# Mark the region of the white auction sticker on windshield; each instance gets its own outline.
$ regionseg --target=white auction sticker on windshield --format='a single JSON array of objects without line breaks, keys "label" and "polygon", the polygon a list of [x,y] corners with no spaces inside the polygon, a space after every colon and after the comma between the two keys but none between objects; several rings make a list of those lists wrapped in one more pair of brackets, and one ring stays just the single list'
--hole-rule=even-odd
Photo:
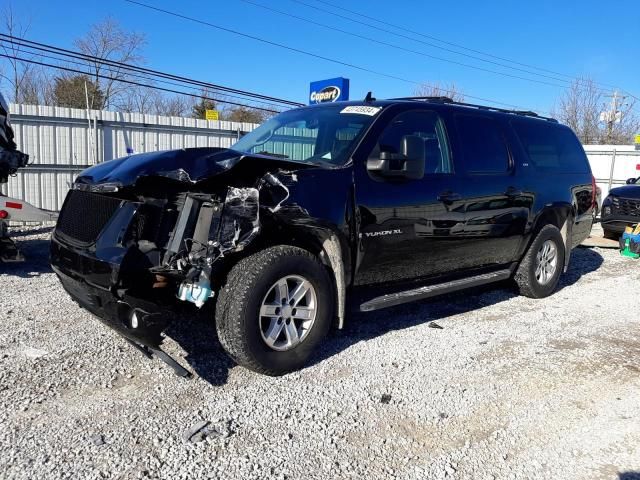
[{"label": "white auction sticker on windshield", "polygon": [[340,113],[359,114],[367,115],[372,116],[376,115],[381,109],[381,107],[369,106],[349,106],[342,109]]}]

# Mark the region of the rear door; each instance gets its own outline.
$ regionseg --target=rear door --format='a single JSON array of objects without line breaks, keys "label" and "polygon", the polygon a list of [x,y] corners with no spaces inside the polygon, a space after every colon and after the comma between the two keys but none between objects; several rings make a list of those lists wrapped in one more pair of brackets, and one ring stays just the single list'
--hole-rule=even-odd
[{"label": "rear door", "polygon": [[515,118],[510,122],[518,138],[526,160],[535,173],[532,177],[536,183],[537,198],[536,211],[542,211],[545,207],[566,205],[570,210],[573,220],[571,226],[571,246],[575,246],[582,242],[590,233],[593,219],[592,214],[594,195],[591,171],[586,154],[574,132],[566,126],[547,121],[524,118]]},{"label": "rear door", "polygon": [[459,144],[461,184],[457,193],[464,201],[465,218],[463,235],[465,242],[462,254],[466,256],[465,266],[477,268],[504,265],[514,261],[527,226],[533,200],[533,194],[525,190],[521,177],[517,173],[506,123],[501,116],[471,112],[454,114],[457,144]]}]

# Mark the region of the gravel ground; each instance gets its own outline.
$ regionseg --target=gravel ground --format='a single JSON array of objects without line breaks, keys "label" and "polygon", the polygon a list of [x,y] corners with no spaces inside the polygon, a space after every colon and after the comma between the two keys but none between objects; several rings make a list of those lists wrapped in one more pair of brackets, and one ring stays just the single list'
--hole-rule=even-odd
[{"label": "gravel ground", "polygon": [[210,323],[182,319],[165,345],[169,352],[198,374],[190,381],[178,377],[163,363],[146,359],[69,299],[47,266],[48,231],[23,231],[18,238],[28,260],[22,265],[0,265],[0,478],[230,478],[269,478],[314,479],[341,478],[489,479],[493,478],[580,479],[640,479],[640,332],[637,300],[640,296],[640,264],[607,249],[577,249],[557,294],[540,301],[516,296],[506,285],[463,293],[440,300],[406,305],[373,314],[351,316],[346,329],[331,336],[311,367],[280,378],[263,377],[232,364],[221,351]]}]

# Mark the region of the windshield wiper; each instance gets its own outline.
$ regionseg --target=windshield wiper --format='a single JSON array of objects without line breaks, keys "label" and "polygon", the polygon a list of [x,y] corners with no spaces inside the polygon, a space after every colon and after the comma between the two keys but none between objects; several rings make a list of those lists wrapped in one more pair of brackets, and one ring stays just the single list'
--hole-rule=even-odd
[{"label": "windshield wiper", "polygon": [[285,154],[279,154],[266,151],[260,151],[262,152],[257,152],[257,154],[262,155],[264,155],[278,158],[287,159],[289,158],[289,156]]}]

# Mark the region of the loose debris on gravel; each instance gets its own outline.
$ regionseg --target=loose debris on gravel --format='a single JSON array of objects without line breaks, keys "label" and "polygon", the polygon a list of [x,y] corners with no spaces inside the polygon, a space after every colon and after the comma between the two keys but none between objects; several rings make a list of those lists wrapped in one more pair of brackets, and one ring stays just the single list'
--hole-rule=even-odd
[{"label": "loose debris on gravel", "polygon": [[160,361],[149,361],[68,298],[47,265],[48,231],[24,232],[17,237],[28,261],[21,265],[0,265],[0,477],[10,479],[144,478],[305,479],[350,478],[465,479],[558,478],[630,480],[640,469],[640,335],[638,324],[640,264],[605,249],[576,249],[558,292],[543,301],[518,297],[506,284],[349,318],[346,330],[333,334],[310,367],[280,378],[262,377],[234,365],[220,349],[210,321],[182,318],[171,332],[165,348],[197,375],[191,381],[177,377]]}]

